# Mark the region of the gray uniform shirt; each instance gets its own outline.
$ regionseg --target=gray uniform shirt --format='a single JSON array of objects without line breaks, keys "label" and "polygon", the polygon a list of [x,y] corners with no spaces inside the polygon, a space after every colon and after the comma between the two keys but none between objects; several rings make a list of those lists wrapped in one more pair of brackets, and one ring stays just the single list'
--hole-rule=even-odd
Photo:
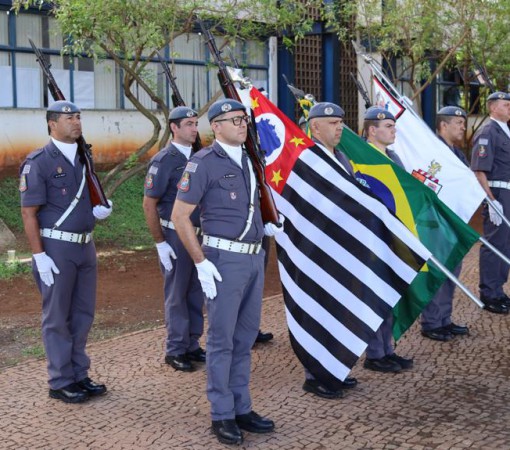
[{"label": "gray uniform shirt", "polygon": [[[180,152],[174,145],[170,144],[169,146],[161,150],[150,160],[144,186],[144,194],[148,197],[155,198],[159,198],[157,206],[159,217],[165,220],[170,220],[171,215],[177,194],[177,184],[181,178],[188,161],[185,155]],[[199,210],[198,208],[191,214],[191,221],[195,227],[200,227]]]},{"label": "gray uniform shirt", "polygon": [[[21,203],[22,207],[40,206],[37,215],[40,228],[52,228],[66,210],[77,193],[82,179],[83,165],[76,154],[74,166],[67,160],[59,149],[50,141],[46,146],[29,154],[20,168],[20,181]],[[60,226],[58,230],[78,233],[91,232],[95,224],[89,190],[85,183],[79,202],[70,214]]]},{"label": "gray uniform shirt", "polygon": [[478,131],[473,140],[473,149],[471,163],[472,170],[486,172],[487,180],[493,180],[510,181],[510,139],[501,128],[499,124],[493,120],[491,120]]},{"label": "gray uniform shirt", "polygon": [[[243,169],[234,163],[218,143],[214,142],[211,146],[201,150],[191,157],[178,184],[177,198],[187,203],[200,206],[201,227],[204,234],[231,240],[237,239],[245,229],[250,201],[250,177],[247,164],[247,156],[243,154]],[[254,198],[255,210],[251,227],[242,242],[258,242],[262,240],[264,231],[260,208],[260,202],[258,189],[256,189]]]}]

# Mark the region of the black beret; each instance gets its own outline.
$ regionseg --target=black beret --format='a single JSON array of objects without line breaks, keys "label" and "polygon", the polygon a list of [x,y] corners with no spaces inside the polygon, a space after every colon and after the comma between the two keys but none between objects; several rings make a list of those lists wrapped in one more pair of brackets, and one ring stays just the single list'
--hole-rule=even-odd
[{"label": "black beret", "polygon": [[333,103],[325,102],[317,103],[309,110],[308,121],[315,118],[326,117],[334,117],[343,118],[345,114],[344,110],[339,106]]},{"label": "black beret", "polygon": [[246,109],[244,105],[238,101],[230,99],[223,99],[213,103],[210,107],[208,111],[208,119],[210,123],[217,117],[223,114],[233,111],[241,111],[246,112]]}]

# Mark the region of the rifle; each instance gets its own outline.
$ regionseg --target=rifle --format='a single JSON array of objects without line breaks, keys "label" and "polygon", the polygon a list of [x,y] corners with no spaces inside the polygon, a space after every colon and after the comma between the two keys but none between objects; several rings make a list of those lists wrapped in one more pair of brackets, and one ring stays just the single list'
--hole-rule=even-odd
[{"label": "rifle", "polygon": [[[91,200],[93,206],[100,205],[110,208],[109,204],[98,177],[94,170],[92,155],[90,150],[91,145],[86,143],[86,142],[82,134],[76,141],[78,145],[78,152],[81,162],[85,164],[86,170],[85,174]],[[62,92],[59,88],[50,70],[51,65],[46,62],[40,50],[35,45],[29,37],[29,41],[33,49],[44,75],[46,76],[48,88],[52,96],[55,101],[66,100]]]},{"label": "rifle", "polygon": [[[156,52],[160,62],[163,68],[168,81],[172,90],[171,98],[174,107],[182,106],[186,106],[186,105],[181,95],[175,82],[176,78],[171,71],[168,65],[164,60],[161,55],[157,50]],[[192,146],[193,152],[197,152],[203,147],[201,141],[199,134],[197,133],[196,139]]]},{"label": "rifle", "polygon": [[[274,202],[270,188],[266,181],[265,174],[265,157],[263,152],[260,147],[253,119],[248,126],[248,132],[246,141],[244,146],[253,165],[256,177],[259,184],[260,196],[260,203],[263,222],[266,223],[271,222],[275,224],[279,223],[278,211]],[[205,37],[205,41],[218,66],[218,77],[220,85],[226,98],[232,99],[242,103],[228,69],[221,57],[221,53],[217,47],[215,40],[210,30],[205,28],[205,26],[201,20],[196,19]]]},{"label": "rifle", "polygon": [[349,74],[352,80],[356,86],[363,99],[365,102],[365,108],[367,109],[371,107],[372,105],[371,101],[368,95],[368,93],[361,84],[357,78],[356,78],[352,72],[349,73]]}]

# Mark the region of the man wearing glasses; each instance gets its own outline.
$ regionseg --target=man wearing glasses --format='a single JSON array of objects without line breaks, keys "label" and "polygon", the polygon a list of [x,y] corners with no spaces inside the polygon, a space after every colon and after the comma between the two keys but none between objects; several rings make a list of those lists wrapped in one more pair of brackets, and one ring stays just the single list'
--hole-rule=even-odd
[{"label": "man wearing glasses", "polygon": [[[253,167],[242,146],[246,142],[249,118],[242,103],[229,99],[214,102],[208,110],[208,118],[215,137],[215,143],[191,157],[178,184],[178,192],[172,215],[172,221],[181,240],[194,262],[206,301],[208,322],[207,347],[207,395],[211,404],[212,430],[221,443],[241,445],[243,438],[240,429],[256,433],[266,433],[274,430],[274,422],[255,413],[252,409],[249,387],[251,351],[259,330],[264,279],[264,253],[261,242],[264,235],[274,235],[280,229],[272,224],[263,224],[261,215],[257,184]],[[196,236],[190,217],[199,205],[203,242],[201,247]]]}]

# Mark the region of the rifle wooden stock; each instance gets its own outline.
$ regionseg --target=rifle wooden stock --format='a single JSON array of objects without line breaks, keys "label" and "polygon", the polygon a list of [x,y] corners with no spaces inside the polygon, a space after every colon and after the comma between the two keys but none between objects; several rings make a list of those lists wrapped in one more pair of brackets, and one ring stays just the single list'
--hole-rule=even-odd
[{"label": "rifle wooden stock", "polygon": [[[267,183],[265,175],[265,161],[263,153],[260,148],[254,120],[248,126],[248,133],[244,146],[251,161],[254,168],[260,191],[260,202],[262,218],[264,223],[271,222],[275,224],[279,224],[279,218],[278,211],[274,202],[270,187]],[[206,39],[206,43],[218,66],[218,79],[225,97],[242,102],[234,84],[229,74],[225,62],[221,59],[221,54],[216,45],[215,40],[210,31],[206,29],[202,21],[197,20]]]},{"label": "rifle wooden stock", "polygon": [[[164,60],[159,52],[156,52],[165,74],[172,90],[171,98],[174,107],[182,106],[186,106],[184,101],[175,82],[176,78],[171,71],[168,65]],[[203,146],[201,142],[200,136],[197,132],[196,140],[192,145],[192,151],[195,152],[199,151]]]},{"label": "rifle wooden stock", "polygon": [[[106,207],[110,207],[106,196],[104,192],[99,179],[94,170],[92,155],[90,150],[91,145],[87,144],[82,134],[76,141],[78,146],[78,153],[82,162],[86,167],[86,173],[85,173],[87,184],[90,194],[91,201],[93,206],[102,205]],[[50,70],[50,65],[46,63],[40,50],[35,45],[29,37],[29,41],[33,49],[42,70],[47,79],[48,88],[52,96],[55,101],[66,100],[62,92],[59,88]]]}]

